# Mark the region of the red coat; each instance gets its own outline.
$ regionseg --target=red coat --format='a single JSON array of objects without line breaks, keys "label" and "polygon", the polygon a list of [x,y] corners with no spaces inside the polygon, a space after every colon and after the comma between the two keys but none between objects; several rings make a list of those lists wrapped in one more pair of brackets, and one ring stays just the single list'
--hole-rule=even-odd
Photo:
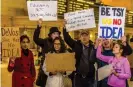
[{"label": "red coat", "polygon": [[35,75],[36,75],[34,63],[33,53],[29,50],[29,55],[27,56],[24,55],[22,51],[21,52],[21,58],[18,58],[16,59],[14,65],[11,60],[9,61],[8,70],[10,72],[14,71],[12,75],[12,87],[33,87],[33,83],[35,79]]}]

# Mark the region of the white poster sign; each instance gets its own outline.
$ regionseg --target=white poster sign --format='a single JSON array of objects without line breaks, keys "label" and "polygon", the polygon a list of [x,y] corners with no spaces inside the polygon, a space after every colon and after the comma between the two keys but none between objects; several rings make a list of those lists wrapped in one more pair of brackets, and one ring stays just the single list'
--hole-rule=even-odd
[{"label": "white poster sign", "polygon": [[68,13],[64,14],[64,17],[67,23],[66,26],[67,31],[72,31],[81,29],[85,29],[92,28],[96,27],[94,15],[94,9],[86,9],[88,10],[84,10],[73,12]]},{"label": "white poster sign", "polygon": [[29,18],[31,20],[35,20],[33,21],[38,20],[40,19],[38,18],[42,18],[44,22],[45,21],[56,21],[57,19],[57,1],[27,1],[27,5]]},{"label": "white poster sign", "polygon": [[102,6],[100,7],[99,8],[99,20],[98,33],[98,37],[105,38],[119,39],[123,36],[124,36],[125,19],[126,8],[116,7],[108,7]]}]

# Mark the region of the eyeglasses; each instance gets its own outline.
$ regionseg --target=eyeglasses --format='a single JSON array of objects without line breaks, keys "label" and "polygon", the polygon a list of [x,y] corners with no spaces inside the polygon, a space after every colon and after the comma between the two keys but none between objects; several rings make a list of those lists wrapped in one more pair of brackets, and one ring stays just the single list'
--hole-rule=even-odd
[{"label": "eyeglasses", "polygon": [[28,41],[29,42],[25,41],[27,42],[23,41],[20,43],[31,43]]},{"label": "eyeglasses", "polygon": [[62,45],[59,43],[54,43],[54,45]]}]

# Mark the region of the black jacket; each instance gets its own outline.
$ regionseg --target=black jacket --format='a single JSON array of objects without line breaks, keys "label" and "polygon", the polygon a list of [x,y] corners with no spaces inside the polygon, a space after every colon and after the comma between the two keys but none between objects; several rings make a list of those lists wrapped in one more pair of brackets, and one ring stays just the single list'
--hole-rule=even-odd
[{"label": "black jacket", "polygon": [[[63,34],[65,42],[70,46],[75,53],[76,63],[75,68],[76,66],[76,71],[78,74],[78,70],[80,62],[80,61],[82,54],[83,46],[81,42],[80,41],[76,41],[72,39],[68,33],[67,31],[66,33],[66,29],[63,29]],[[93,44],[89,43],[89,50],[88,48],[89,52],[88,50],[89,54],[89,58],[90,56],[89,61],[89,74],[88,72],[89,77],[93,77],[94,78],[95,73],[95,69],[94,64],[96,60],[96,50],[94,48]]]},{"label": "black jacket", "polygon": [[40,31],[41,27],[37,26],[37,30],[36,28],[34,34],[33,38],[34,42],[42,48],[42,52],[44,53],[48,53],[49,49],[52,47],[53,43],[52,39],[48,37],[43,39],[41,38],[39,38]]},{"label": "black jacket", "polygon": [[[45,54],[49,52],[52,48],[53,46],[53,42],[52,38],[49,37],[42,39],[43,38],[39,38],[40,31],[41,27],[37,26],[37,28],[35,30],[33,38],[34,42],[42,48],[42,54],[43,56],[41,60],[40,71],[39,69],[40,75],[38,73],[38,78],[41,78],[41,80],[37,80],[40,82],[38,84],[37,82],[35,83],[39,85],[37,86],[45,87],[46,82],[47,78],[47,74],[46,76],[42,70],[42,66],[44,62],[45,58]],[[63,43],[64,43],[63,39],[62,42]]]},{"label": "black jacket", "polygon": [[132,49],[130,45],[126,42],[126,46],[124,46],[122,55],[125,56],[131,55],[132,53]]},{"label": "black jacket", "polygon": [[[45,53],[47,53],[51,50],[53,45],[53,41],[52,38],[48,37],[43,39],[41,38],[39,38],[40,31],[41,27],[37,26],[37,30],[36,28],[34,34],[33,38],[34,42],[42,48],[42,53],[44,57],[45,55]],[[64,43],[64,41],[62,40],[63,45]],[[44,60],[46,58],[42,59]],[[43,64],[43,60],[42,63]],[[61,37],[60,36],[60,38],[61,38]]]},{"label": "black jacket", "polygon": [[41,63],[39,71],[38,76],[36,83],[36,85],[43,87],[45,87],[46,82],[47,78],[47,75],[45,75],[42,69],[42,66],[45,59],[45,53],[48,53],[48,51],[52,46],[52,39],[50,38],[44,38],[46,39],[39,38],[40,31],[41,27],[37,26],[37,28],[35,29],[33,38],[34,42],[42,48],[42,53],[43,57],[41,59]]}]

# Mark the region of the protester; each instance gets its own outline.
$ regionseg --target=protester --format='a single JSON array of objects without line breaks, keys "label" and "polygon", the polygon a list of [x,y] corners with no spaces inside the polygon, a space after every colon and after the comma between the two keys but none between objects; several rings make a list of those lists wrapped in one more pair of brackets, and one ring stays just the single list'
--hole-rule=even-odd
[{"label": "protester", "polygon": [[86,30],[82,30],[80,33],[80,40],[76,41],[72,39],[68,33],[68,31],[67,33],[65,27],[63,30],[63,34],[65,42],[70,46],[75,53],[76,62],[76,66],[75,64],[76,68],[75,75],[73,81],[73,86],[76,87],[93,87],[94,83],[95,73],[94,62],[95,64],[95,53],[94,46],[91,44],[89,36],[90,35],[88,31]]},{"label": "protester", "polygon": [[[113,41],[109,39],[103,39],[103,49],[102,54],[106,56],[114,56],[114,54],[112,52],[112,47]],[[124,56],[130,55],[132,52],[132,50],[128,43],[127,44],[126,38],[124,35],[121,39],[123,43],[124,48],[123,53]],[[108,82],[108,78],[106,78],[98,82],[98,87],[108,87],[107,80]],[[98,66],[98,68],[102,67],[108,64],[108,63],[105,62],[100,60],[97,60]],[[127,87],[128,87],[128,83],[127,82]],[[127,52],[127,50],[128,50],[128,51]]]},{"label": "protester", "polygon": [[13,71],[12,78],[12,87],[33,87],[33,83],[35,80],[36,73],[35,70],[34,61],[33,54],[28,48],[29,43],[30,41],[28,36],[24,35],[23,34],[20,38],[21,48],[21,56],[20,58],[12,57],[10,58],[8,67],[8,71],[11,72]]},{"label": "protester", "polygon": [[53,45],[53,40],[57,37],[62,38],[60,36],[61,32],[59,31],[57,27],[51,27],[47,38],[44,39],[40,38],[39,37],[40,32],[42,27],[42,19],[39,19],[37,27],[37,29],[35,29],[34,36],[33,35],[34,42],[42,48],[42,50],[43,58],[42,58],[40,67],[37,80],[36,83],[36,85],[43,87],[45,87],[46,82],[47,78],[47,74],[46,76],[42,70],[43,63],[45,59],[44,56],[45,58],[45,53],[48,53],[49,49],[51,49]]},{"label": "protester", "polygon": [[[45,61],[43,65],[43,70],[48,77],[46,84],[46,87],[72,87],[72,86],[71,82],[69,82],[67,85],[67,86],[63,83],[67,83],[68,82],[65,82],[63,81],[66,75],[72,74],[70,73],[73,71],[67,72],[63,71],[65,72],[60,71],[52,72],[47,72],[46,69],[47,71]],[[60,38],[56,37],[58,38],[55,38],[53,42],[54,42],[53,48],[51,49],[50,53],[55,53],[60,54],[58,53],[63,53],[67,52],[65,46],[65,45]],[[68,80],[70,81],[72,80]]]},{"label": "protester", "polygon": [[115,44],[114,42],[113,51],[114,56],[106,56],[102,55],[102,44],[103,44],[102,40],[101,40],[98,47],[97,52],[97,58],[112,65],[113,67],[112,74],[109,76],[108,81],[108,85],[111,87],[126,87],[126,80],[130,78],[131,77],[130,66],[128,61],[126,57],[122,56],[124,48],[123,43],[122,45],[122,41],[118,40]]},{"label": "protester", "polygon": [[[130,62],[131,70],[131,77],[130,81],[133,81],[133,52],[132,54],[128,56],[129,62]],[[132,52],[133,50],[133,38],[130,39],[130,44],[132,48]]]}]

